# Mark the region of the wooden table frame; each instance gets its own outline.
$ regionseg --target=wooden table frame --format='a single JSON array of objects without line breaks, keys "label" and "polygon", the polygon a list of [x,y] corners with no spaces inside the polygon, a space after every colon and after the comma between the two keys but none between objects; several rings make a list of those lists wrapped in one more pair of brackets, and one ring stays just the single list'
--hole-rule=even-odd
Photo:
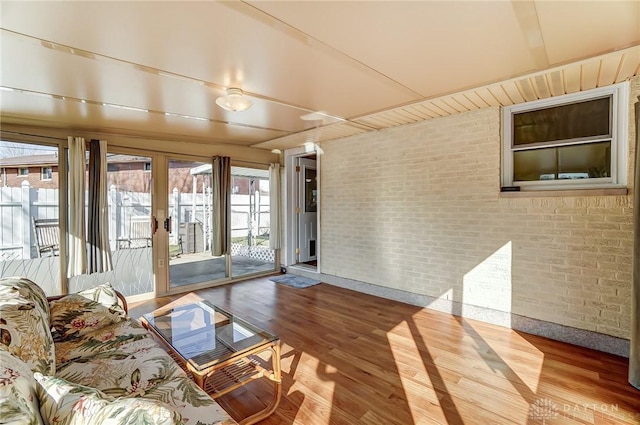
[{"label": "wooden table frame", "polygon": [[[144,317],[139,318],[144,327],[152,333],[165,347],[169,352],[172,358],[178,362],[182,368],[189,372],[195,383],[215,400],[257,379],[266,378],[274,384],[274,393],[270,404],[263,409],[240,421],[240,425],[250,425],[259,422],[272,414],[276,409],[280,401],[282,389],[281,368],[281,348],[279,339],[265,342],[247,351],[243,351],[209,367],[199,370],[187,359],[182,356],[161,334],[158,330],[147,321]],[[253,357],[265,352],[270,352],[272,369],[267,369],[260,365]]]}]

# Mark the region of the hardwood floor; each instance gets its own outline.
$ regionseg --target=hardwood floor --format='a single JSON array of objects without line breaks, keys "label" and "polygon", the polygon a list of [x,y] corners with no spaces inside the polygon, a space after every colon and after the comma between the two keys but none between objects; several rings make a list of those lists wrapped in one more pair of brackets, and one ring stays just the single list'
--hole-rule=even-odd
[{"label": "hardwood floor", "polygon": [[[627,383],[627,359],[491,325],[323,284],[304,289],[295,289],[261,278],[197,292],[200,296],[280,336],[282,344],[283,398],[276,412],[260,425],[297,424],[303,425],[342,424],[424,425],[429,424],[640,424],[640,392]],[[232,414],[241,417],[257,409],[271,396],[269,384],[256,381],[220,400]],[[130,315],[135,318],[181,296],[177,295],[132,305]]]}]

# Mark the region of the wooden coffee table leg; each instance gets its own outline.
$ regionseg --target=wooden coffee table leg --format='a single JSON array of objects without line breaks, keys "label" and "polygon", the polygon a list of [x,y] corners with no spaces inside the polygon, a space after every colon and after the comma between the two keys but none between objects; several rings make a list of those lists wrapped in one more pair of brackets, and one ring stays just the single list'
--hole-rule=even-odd
[{"label": "wooden coffee table leg", "polygon": [[276,409],[280,401],[282,388],[281,373],[281,352],[280,341],[276,341],[271,347],[272,367],[271,374],[266,377],[274,383],[274,392],[272,401],[266,408],[259,412],[255,413],[255,414],[240,421],[240,425],[252,425],[270,416]]},{"label": "wooden coffee table leg", "polygon": [[205,376],[202,375],[192,368],[192,366],[188,363],[187,362],[186,366],[190,373],[193,379],[197,386],[206,392],[205,385]]}]

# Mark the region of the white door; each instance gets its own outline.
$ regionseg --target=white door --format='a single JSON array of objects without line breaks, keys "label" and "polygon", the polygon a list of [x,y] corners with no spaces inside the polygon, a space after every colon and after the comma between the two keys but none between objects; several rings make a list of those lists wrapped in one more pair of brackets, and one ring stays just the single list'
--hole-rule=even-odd
[{"label": "white door", "polygon": [[319,193],[317,189],[316,160],[305,158],[299,158],[298,178],[299,198],[298,211],[298,232],[299,262],[305,262],[312,261],[317,259],[317,214]]}]

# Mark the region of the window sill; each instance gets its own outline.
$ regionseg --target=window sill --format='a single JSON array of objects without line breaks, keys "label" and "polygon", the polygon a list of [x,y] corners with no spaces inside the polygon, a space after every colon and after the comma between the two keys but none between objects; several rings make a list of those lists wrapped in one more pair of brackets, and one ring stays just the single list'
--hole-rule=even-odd
[{"label": "window sill", "polygon": [[619,188],[602,188],[580,189],[545,190],[525,190],[514,192],[500,192],[500,198],[517,198],[540,197],[572,197],[595,196],[624,196],[628,194],[628,187],[621,187]]}]

